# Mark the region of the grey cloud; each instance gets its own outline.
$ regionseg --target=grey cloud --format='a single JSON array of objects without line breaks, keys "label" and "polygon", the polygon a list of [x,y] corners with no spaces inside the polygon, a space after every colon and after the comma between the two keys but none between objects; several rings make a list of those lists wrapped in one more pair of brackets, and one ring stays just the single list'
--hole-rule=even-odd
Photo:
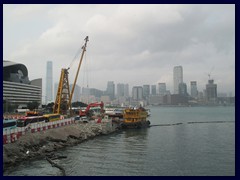
[{"label": "grey cloud", "polygon": [[[175,65],[182,65],[184,70],[184,78],[187,83],[193,79],[198,81],[202,89],[207,81],[205,73],[215,66],[215,73],[219,83],[226,84],[226,90],[234,92],[235,82],[235,10],[234,5],[50,5],[47,9],[42,11],[44,15],[35,13],[36,23],[26,21],[24,26],[29,27],[32,25],[39,24],[41,30],[37,33],[33,33],[32,38],[27,40],[26,34],[31,33],[26,27],[23,35],[14,30],[21,23],[16,20],[11,24],[11,19],[8,19],[11,14],[11,10],[4,6],[5,17],[4,30],[4,58],[15,61],[20,60],[31,68],[31,62],[33,58],[37,62],[34,64],[44,69],[45,67],[44,61],[53,60],[56,82],[61,68],[69,66],[76,53],[81,46],[86,35],[89,35],[90,40],[87,49],[87,56],[86,60],[89,61],[89,69],[94,79],[94,87],[104,89],[109,77],[116,82],[127,82],[133,84],[150,84],[165,80],[170,90],[172,85],[172,70]],[[18,42],[20,38],[23,43],[19,46],[12,48],[9,43]],[[80,76],[83,76],[84,64],[80,72]],[[228,74],[228,82],[225,82],[225,74]],[[44,79],[45,75],[43,71],[41,75]],[[47,19],[47,25],[42,24]],[[31,76],[41,76],[35,73]],[[76,69],[72,67],[72,72]],[[35,32],[36,28],[31,29]],[[12,29],[9,34],[9,28]]]}]

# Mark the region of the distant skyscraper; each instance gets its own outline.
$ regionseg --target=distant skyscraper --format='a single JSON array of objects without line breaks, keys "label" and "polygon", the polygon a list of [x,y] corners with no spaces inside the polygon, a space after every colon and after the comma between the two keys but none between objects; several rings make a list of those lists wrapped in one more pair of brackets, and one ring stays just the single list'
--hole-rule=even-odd
[{"label": "distant skyscraper", "polygon": [[52,65],[52,61],[47,61],[47,65],[46,78],[46,103],[54,102],[53,101],[53,78]]},{"label": "distant skyscraper", "polygon": [[132,96],[133,100],[142,100],[143,98],[143,87],[139,86],[134,86],[132,90]]},{"label": "distant skyscraper", "polygon": [[208,80],[208,84],[206,86],[206,97],[208,102],[213,102],[215,103],[217,99],[217,84],[214,84],[214,80]]},{"label": "distant skyscraper", "polygon": [[99,97],[103,96],[103,91],[99,90],[100,89],[90,88],[90,95],[94,96],[98,98],[101,98]]},{"label": "distant skyscraper", "polygon": [[156,89],[156,85],[151,85],[151,95],[156,95],[157,90]]},{"label": "distant skyscraper", "polygon": [[124,95],[124,84],[120,83],[118,83],[117,86],[117,97],[123,97]]},{"label": "distant skyscraper", "polygon": [[166,87],[166,83],[158,83],[159,93],[161,95],[165,95],[167,92]]},{"label": "distant skyscraper", "polygon": [[179,83],[179,91],[178,89],[179,94],[186,96],[187,96],[187,87],[186,83]]},{"label": "distant skyscraper", "polygon": [[191,97],[196,98],[197,98],[198,94],[197,86],[197,82],[196,81],[192,81],[190,82],[191,90]]},{"label": "distant skyscraper", "polygon": [[174,94],[179,94],[179,84],[183,82],[183,70],[182,66],[175,66],[173,72],[174,89]]},{"label": "distant skyscraper", "polygon": [[150,85],[143,85],[143,97],[145,98],[149,97],[150,93]]},{"label": "distant skyscraper", "polygon": [[[80,96],[81,90],[80,85],[79,87],[76,83],[75,87],[72,99],[71,101],[74,102],[80,101]],[[70,88],[70,92],[73,86],[71,83]]]},{"label": "distant skyscraper", "polygon": [[108,81],[107,85],[107,89],[106,92],[108,96],[109,96],[111,100],[113,100],[115,96],[115,85],[113,81]]},{"label": "distant skyscraper", "polygon": [[129,96],[129,86],[130,85],[126,84],[124,86],[124,97],[128,98]]}]

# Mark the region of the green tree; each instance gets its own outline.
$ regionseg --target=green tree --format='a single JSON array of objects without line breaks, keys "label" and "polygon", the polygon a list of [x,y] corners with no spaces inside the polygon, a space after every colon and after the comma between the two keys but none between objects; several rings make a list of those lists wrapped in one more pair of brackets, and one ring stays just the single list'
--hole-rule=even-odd
[{"label": "green tree", "polygon": [[78,102],[73,102],[72,105],[72,107],[87,107],[87,104],[86,104],[82,102],[76,101]]},{"label": "green tree", "polygon": [[54,102],[50,102],[52,103],[48,103],[46,106],[47,111],[49,112],[53,112],[53,110]]},{"label": "green tree", "polygon": [[27,108],[30,110],[38,109],[39,103],[36,101],[32,101],[34,102],[30,102],[27,104]]}]

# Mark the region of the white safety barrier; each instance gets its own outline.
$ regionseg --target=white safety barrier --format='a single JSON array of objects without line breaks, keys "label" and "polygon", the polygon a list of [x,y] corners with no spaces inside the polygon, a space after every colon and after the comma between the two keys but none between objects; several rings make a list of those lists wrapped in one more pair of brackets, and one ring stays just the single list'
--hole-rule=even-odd
[{"label": "white safety barrier", "polygon": [[21,136],[26,134],[26,132],[34,133],[47,130],[50,129],[57,128],[63,126],[70,125],[74,123],[74,118],[70,118],[66,119],[62,119],[57,121],[45,123],[38,123],[30,124],[29,126],[25,127],[18,127],[14,129],[8,130],[4,130],[3,133],[3,144],[13,143],[14,142],[18,140]]}]

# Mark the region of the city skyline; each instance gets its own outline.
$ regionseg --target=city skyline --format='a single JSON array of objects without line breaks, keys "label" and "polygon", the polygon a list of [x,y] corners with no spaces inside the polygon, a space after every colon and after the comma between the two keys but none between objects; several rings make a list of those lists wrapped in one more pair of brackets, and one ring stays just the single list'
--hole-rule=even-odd
[{"label": "city skyline", "polygon": [[[128,85],[128,90],[130,94],[132,93],[132,89],[135,87],[137,87],[141,86],[143,89],[143,95],[144,93],[144,87],[149,86],[147,91],[149,91],[147,94],[155,95],[158,94],[162,95],[167,94],[179,94],[179,92],[175,93],[174,88],[172,89],[174,90],[169,90],[168,85],[166,82],[159,82],[156,84],[134,84],[129,87],[129,83],[123,82],[116,82],[113,80],[111,81],[107,81],[106,84],[105,88],[101,89],[99,89],[95,87],[88,87],[89,89],[94,88],[95,88],[104,92],[106,92],[106,95],[114,96],[118,96],[118,91],[119,85],[124,86],[124,90],[126,85],[127,87]],[[186,91],[190,96],[195,97],[196,97],[198,92],[202,92],[206,90],[206,86],[209,82],[209,80],[213,80],[214,81],[215,80],[211,78],[206,80],[205,84],[200,85],[200,86],[204,88],[202,89],[197,88],[199,87],[199,84],[197,80],[191,80],[187,83],[186,84],[183,80],[183,77],[184,71],[182,66],[177,66],[176,66],[172,69],[175,69],[177,67],[178,71],[180,67],[180,71],[176,73],[179,75],[180,72],[180,82],[186,85],[183,86],[186,86]],[[231,93],[230,91],[229,93],[220,91],[218,94],[227,94],[227,96],[236,96]],[[175,79],[173,76],[173,85],[175,80]],[[179,88],[179,83],[177,86],[178,90]],[[86,87],[80,86],[82,87],[80,88],[88,88]],[[123,88],[120,90],[123,91]],[[110,90],[111,92],[108,91]],[[191,92],[194,91],[196,92]],[[194,95],[191,94],[193,93]],[[198,83],[198,87],[197,85]]]},{"label": "city skyline", "polygon": [[[89,40],[85,58],[81,67],[77,84],[82,87],[93,87],[98,89],[105,90],[107,81],[111,80],[116,83],[128,83],[130,91],[133,86],[148,84],[153,85],[160,83],[166,83],[166,88],[173,94],[173,76],[172,67],[180,65],[184,67],[184,81],[187,85],[189,91],[190,81],[197,81],[199,91],[202,91],[207,83],[209,73],[218,87],[218,92],[235,94],[235,5],[209,5],[170,5],[166,4],[152,5],[40,5],[5,5],[3,7],[3,59],[25,64],[29,70],[29,79],[43,78],[43,95],[46,95],[45,63],[50,58],[54,65],[53,70],[53,82],[58,83],[61,69],[70,67],[69,76],[69,82],[73,82],[79,58],[79,53],[76,54],[81,48],[84,39],[88,34]],[[75,60],[72,64],[72,59],[76,56]]]},{"label": "city skyline", "polygon": [[[133,95],[128,96],[130,95],[128,94],[133,94],[134,89],[137,88],[142,88],[142,98],[147,97],[150,95],[158,95],[162,96],[168,94],[168,95],[177,93],[172,92],[166,88],[166,83],[162,82],[154,85],[147,84],[139,85],[134,85],[130,88],[129,89],[129,84],[123,82],[121,83],[115,83],[115,81],[108,81],[105,89],[98,89],[94,87],[80,87],[77,83],[76,85],[79,89],[83,89],[77,91],[81,93],[80,94],[84,96],[89,95],[89,90],[93,89],[102,92],[104,96],[108,96],[112,99],[116,99],[119,97],[133,97]],[[209,79],[204,86],[205,86],[205,88],[201,90],[199,90],[197,85],[197,81],[192,81],[191,80],[189,84],[183,83],[185,82],[179,84],[179,89],[182,89],[176,94],[182,94],[190,96],[194,98],[198,97],[199,92],[200,93],[204,93],[207,89],[209,82],[213,83],[215,79]],[[223,92],[219,92],[215,94],[220,96],[221,97],[226,97],[224,96],[233,97],[235,96],[230,93],[228,94]],[[72,85],[73,84],[70,84],[70,90]],[[56,87],[57,83],[55,83]],[[121,86],[120,88],[118,87]]]}]

